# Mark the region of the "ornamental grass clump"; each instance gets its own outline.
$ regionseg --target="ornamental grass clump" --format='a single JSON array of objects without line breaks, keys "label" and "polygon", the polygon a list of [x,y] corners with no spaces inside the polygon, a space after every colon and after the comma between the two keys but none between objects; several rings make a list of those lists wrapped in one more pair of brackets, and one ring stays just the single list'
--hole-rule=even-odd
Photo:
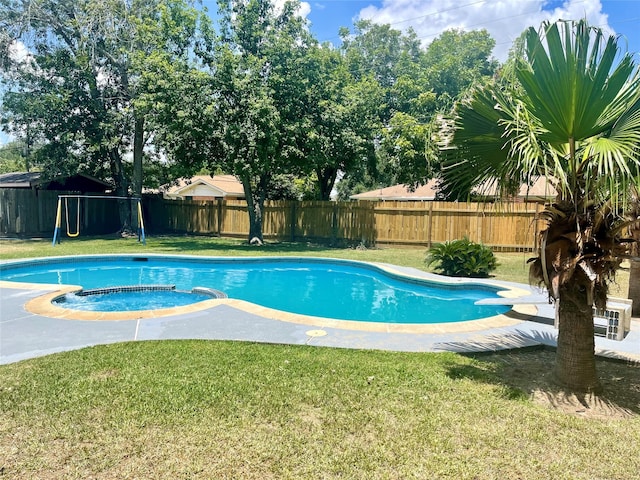
[{"label": "ornamental grass clump", "polygon": [[427,256],[425,262],[428,267],[433,265],[436,272],[449,276],[462,277],[473,277],[477,278],[488,277],[490,272],[496,269],[498,265],[497,261],[492,251],[489,247],[470,241],[466,236],[465,238],[435,245],[427,252]]}]

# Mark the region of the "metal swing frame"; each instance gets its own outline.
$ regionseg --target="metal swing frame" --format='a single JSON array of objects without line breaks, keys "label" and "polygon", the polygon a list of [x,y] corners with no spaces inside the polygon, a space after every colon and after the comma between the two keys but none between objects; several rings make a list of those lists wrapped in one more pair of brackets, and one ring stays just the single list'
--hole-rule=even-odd
[{"label": "metal swing frame", "polygon": [[[137,197],[110,196],[90,195],[58,195],[57,209],[52,246],[61,243],[62,209],[62,205],[63,199],[65,204],[66,230],[67,236],[74,238],[80,235],[80,200],[83,198],[98,199],[110,199],[135,201],[137,206],[138,220],[138,241],[146,246],[146,239],[142,209],[142,199]],[[77,211],[76,232],[70,232],[68,201],[73,198],[77,199]]]}]

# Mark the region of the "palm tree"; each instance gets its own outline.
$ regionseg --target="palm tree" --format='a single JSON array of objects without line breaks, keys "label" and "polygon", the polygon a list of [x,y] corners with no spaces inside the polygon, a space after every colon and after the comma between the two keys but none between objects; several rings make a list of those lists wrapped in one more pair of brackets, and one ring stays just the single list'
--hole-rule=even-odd
[{"label": "palm tree", "polygon": [[593,307],[601,309],[605,307],[608,287],[628,247],[623,235],[628,225],[622,215],[630,190],[640,180],[640,72],[629,53],[618,57],[617,39],[582,21],[544,22],[539,32],[530,27],[524,34],[525,43],[522,57],[514,61],[515,83],[496,82],[475,90],[471,97],[457,106],[456,127],[442,177],[443,185],[449,193],[458,194],[475,185],[497,185],[505,196],[516,186],[544,175],[556,182],[557,199],[543,211],[548,224],[542,233],[538,257],[531,259],[530,278],[546,287],[559,312],[559,326],[554,374],[559,382],[574,391],[598,391],[601,387],[596,373],[593,316]]}]

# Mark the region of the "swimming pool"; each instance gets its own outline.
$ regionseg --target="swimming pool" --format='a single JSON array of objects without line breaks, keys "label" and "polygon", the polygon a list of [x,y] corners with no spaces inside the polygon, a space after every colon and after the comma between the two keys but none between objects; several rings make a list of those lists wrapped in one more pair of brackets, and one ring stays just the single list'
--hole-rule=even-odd
[{"label": "swimming pool", "polygon": [[[0,264],[0,281],[79,286],[86,290],[110,287],[144,285],[174,285],[177,290],[188,292],[199,286],[220,291],[229,297],[272,309],[304,315],[342,320],[388,323],[422,324],[429,323],[458,322],[495,316],[507,312],[511,307],[507,305],[475,305],[478,300],[497,297],[501,287],[471,282],[460,282],[453,284],[438,283],[404,276],[387,268],[360,262],[298,257],[258,258],[245,258],[119,255],[103,256],[61,257]],[[133,311],[138,307],[130,299]]]}]

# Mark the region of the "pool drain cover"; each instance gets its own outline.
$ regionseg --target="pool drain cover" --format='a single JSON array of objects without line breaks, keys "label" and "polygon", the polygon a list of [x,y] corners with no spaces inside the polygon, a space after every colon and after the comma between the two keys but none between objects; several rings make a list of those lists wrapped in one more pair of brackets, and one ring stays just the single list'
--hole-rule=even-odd
[{"label": "pool drain cover", "polygon": [[311,337],[319,337],[326,336],[327,334],[327,332],[323,330],[318,330],[310,330],[306,332],[306,336],[307,335]]}]

